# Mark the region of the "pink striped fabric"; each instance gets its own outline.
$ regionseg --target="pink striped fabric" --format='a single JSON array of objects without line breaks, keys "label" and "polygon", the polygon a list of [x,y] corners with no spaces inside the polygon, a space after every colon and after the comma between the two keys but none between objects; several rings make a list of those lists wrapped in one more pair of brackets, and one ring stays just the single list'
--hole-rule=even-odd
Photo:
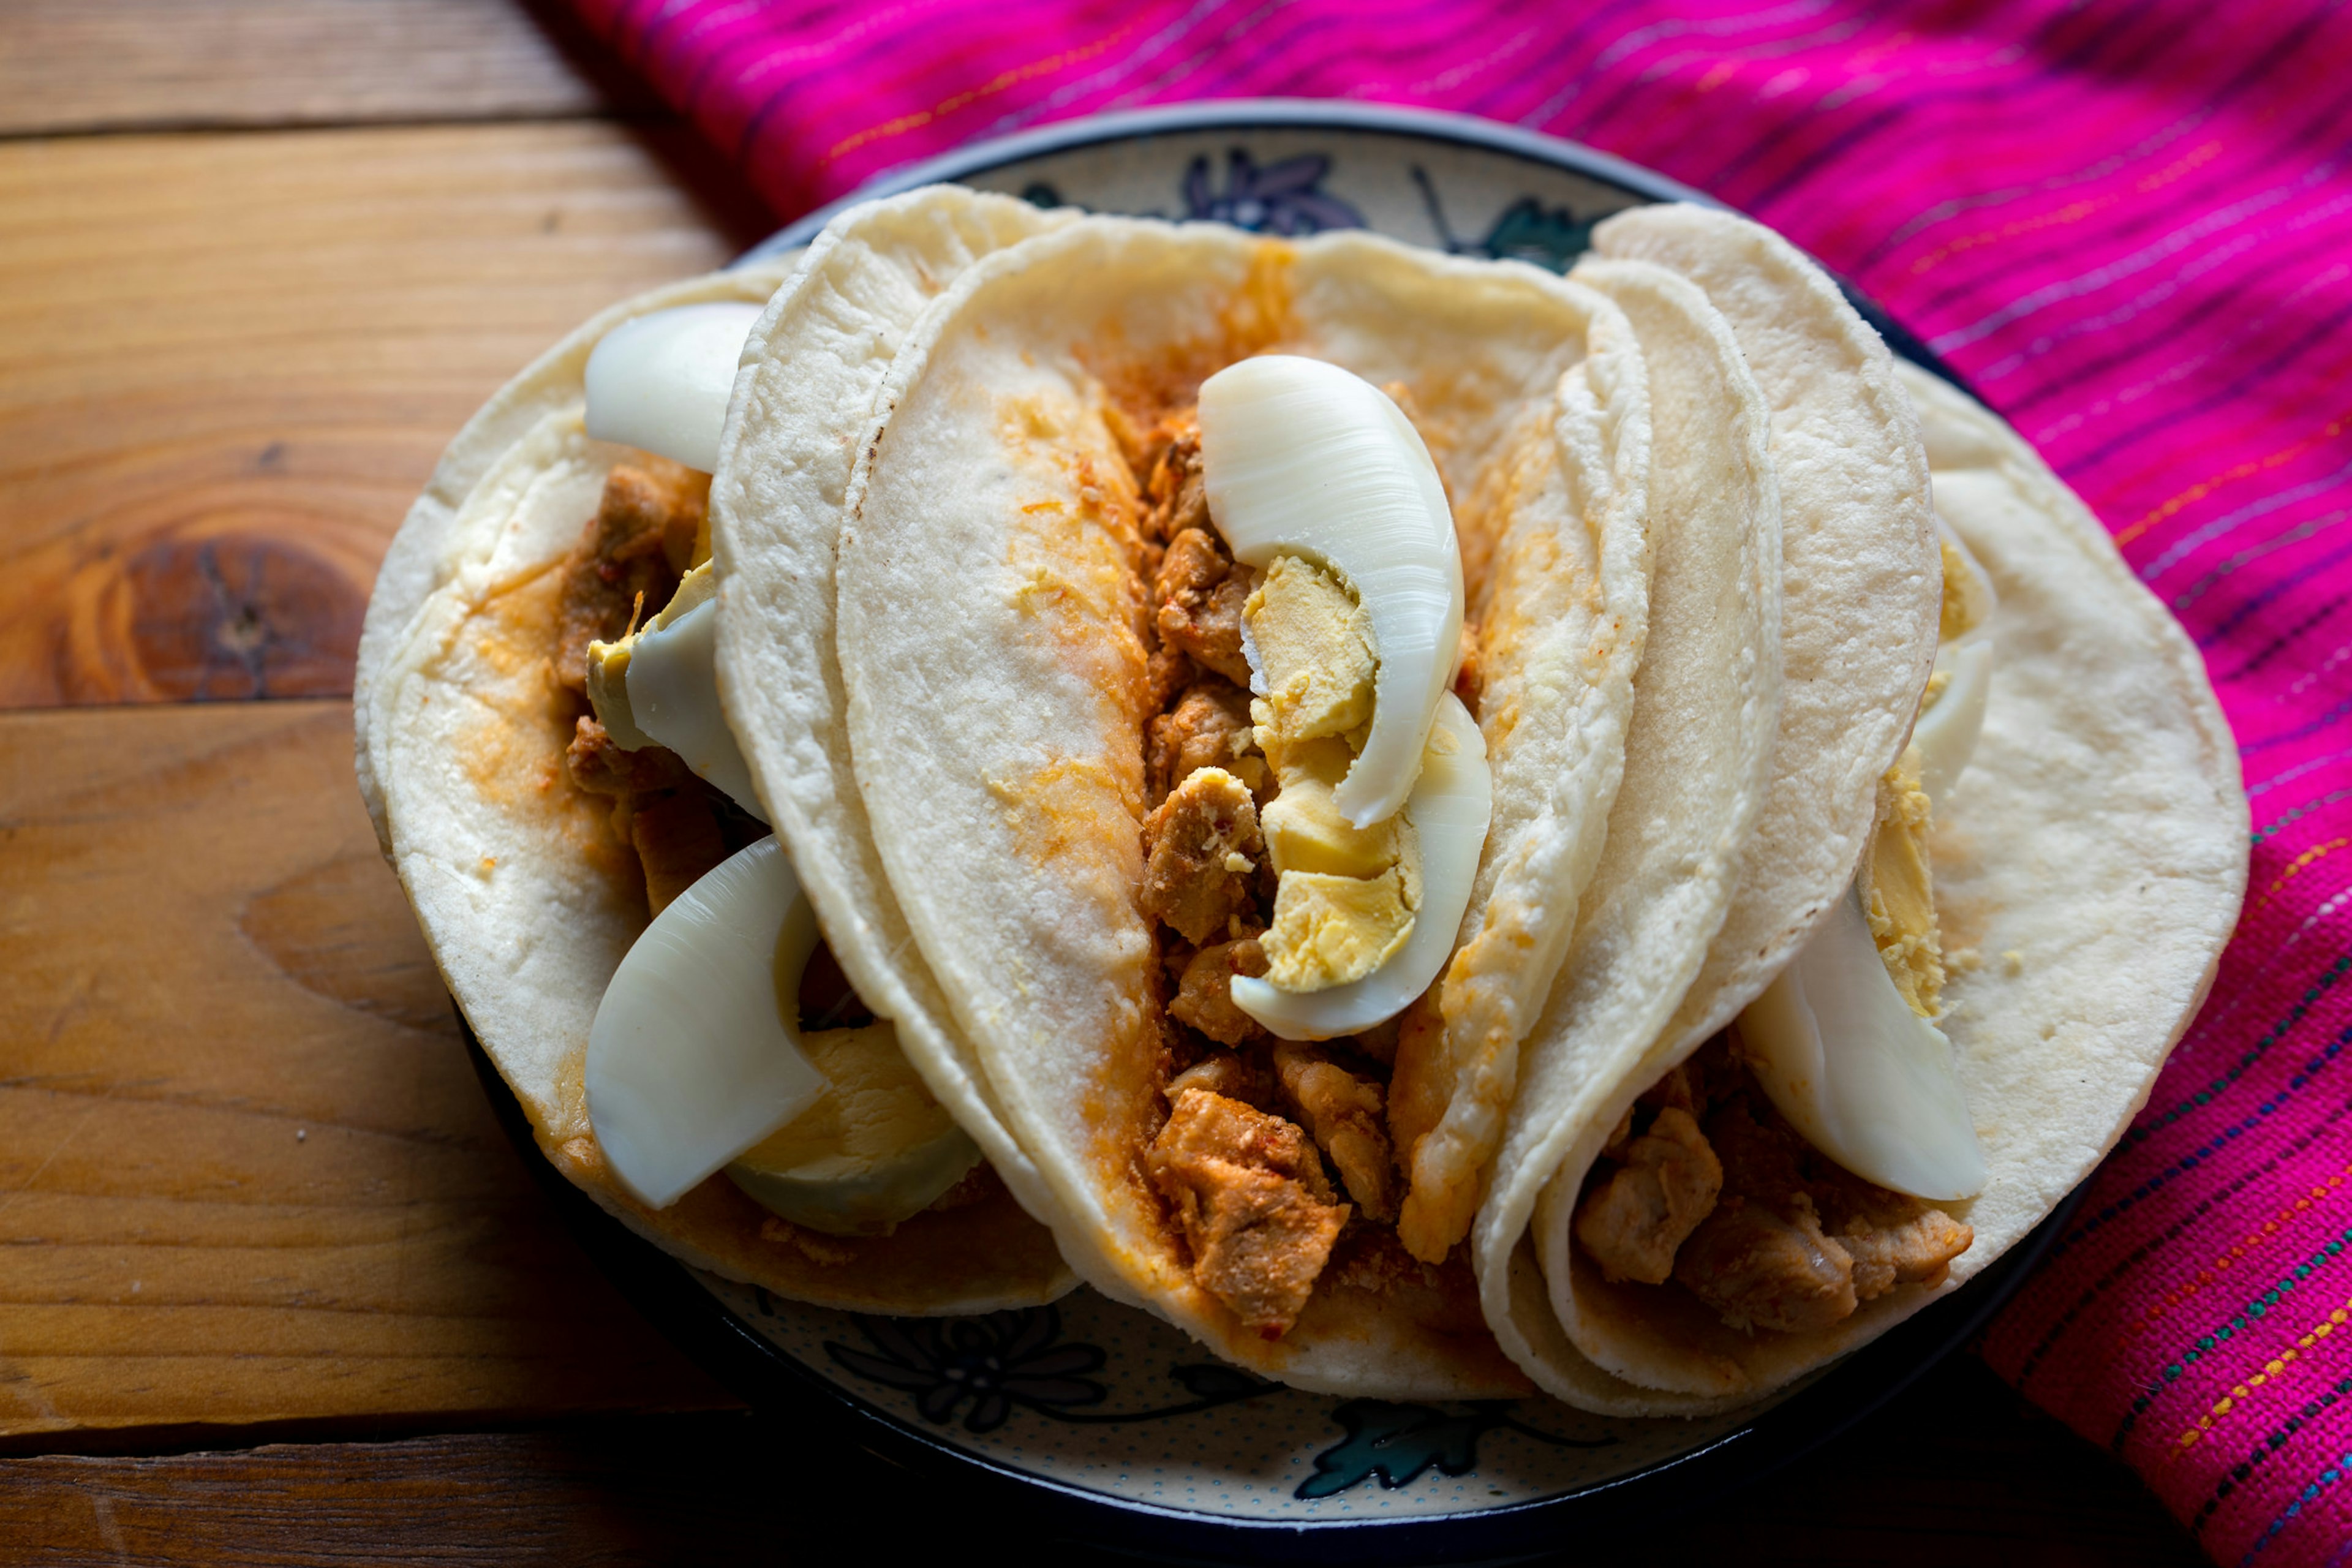
[{"label": "pink striped fabric", "polygon": [[2245,915],[2212,995],[2047,1269],[1992,1331],[1984,1354],[2033,1398],[2136,1466],[2219,1562],[2283,1567],[2352,1562],[2352,23],[2340,0],[2035,0],[1979,4],[1832,0],[900,0],[790,6],[747,0],[574,0],[590,22],[742,165],[785,216],[906,161],[1053,120],[1185,98],[1294,95],[1376,100],[1454,109],[1586,142],[1669,174],[1762,218],[1853,277],[1967,374],[2105,519],[2129,561],[2201,645],[2242,744],[2254,810],[2253,875]]}]

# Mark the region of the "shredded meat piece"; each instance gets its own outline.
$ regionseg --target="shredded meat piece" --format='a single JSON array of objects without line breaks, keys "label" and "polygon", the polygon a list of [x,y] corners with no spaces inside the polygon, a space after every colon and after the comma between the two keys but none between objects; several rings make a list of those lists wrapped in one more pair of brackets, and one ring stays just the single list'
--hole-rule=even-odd
[{"label": "shredded meat piece", "polygon": [[[1670,1274],[1735,1328],[1801,1331],[1829,1327],[1864,1303],[1903,1285],[1939,1283],[1974,1238],[1971,1229],[1937,1208],[1859,1178],[1811,1146],[1770,1105],[1724,1040],[1719,1038],[1644,1091],[1604,1153],[1620,1168],[1598,1170],[1578,1209],[1574,1234],[1609,1279],[1657,1283]],[[1711,1210],[1696,1204],[1709,1163],[1718,1173]],[[1678,1200],[1667,1185],[1669,1169],[1679,1163],[1686,1188]],[[1655,1188],[1635,1172],[1645,1160],[1656,1167]],[[1632,1136],[1637,1116],[1649,1122],[1642,1136]]]},{"label": "shredded meat piece", "polygon": [[1191,685],[1172,708],[1150,721],[1146,749],[1155,802],[1192,773],[1204,767],[1221,767],[1239,777],[1257,794],[1267,768],[1262,757],[1255,756],[1255,731],[1246,691],[1222,679],[1212,677]]},{"label": "shredded meat piece", "polygon": [[691,558],[707,511],[709,477],[650,456],[644,463],[614,467],[608,475],[597,511],[564,566],[555,666],[559,679],[575,693],[585,689],[587,645],[595,640],[614,641],[625,635],[633,616],[651,616],[668,601]]},{"label": "shredded meat piece", "polygon": [[1200,437],[1196,413],[1190,411],[1159,424],[1146,439],[1137,472],[1148,475],[1144,489],[1152,507],[1146,521],[1147,535],[1167,542],[1187,529],[1206,529],[1210,524],[1201,467]]},{"label": "shredded meat piece", "polygon": [[1159,646],[1148,656],[1146,679],[1151,712],[1163,712],[1178,696],[1198,678],[1199,671],[1190,658],[1180,650]]},{"label": "shredded meat piece", "polygon": [[1973,1229],[1942,1212],[1921,1205],[1919,1214],[1900,1225],[1874,1227],[1855,1220],[1832,1232],[1834,1240],[1853,1257],[1856,1300],[1865,1302],[1906,1284],[1940,1284],[1948,1274],[1950,1263],[1972,1244]]},{"label": "shredded meat piece", "polygon": [[1350,1212],[1347,1205],[1335,1203],[1316,1147],[1295,1124],[1212,1092],[1188,1087],[1177,1098],[1171,1116],[1148,1152],[1151,1178],[1171,1206],[1192,1252],[1194,1280],[1262,1336],[1276,1339],[1297,1321]]},{"label": "shredded meat piece", "polygon": [[1588,1189],[1574,1218],[1575,1235],[1601,1268],[1604,1279],[1661,1285],[1673,1276],[1677,1250],[1713,1210],[1723,1184],[1723,1168],[1698,1125],[1686,1111],[1670,1107],[1660,1111],[1644,1135],[1626,1141],[1617,1170]]},{"label": "shredded meat piece", "polygon": [[986,1200],[1002,1188],[1002,1182],[986,1160],[981,1160],[928,1205],[927,1212],[944,1213],[970,1206]]},{"label": "shredded meat piece", "polygon": [[567,770],[574,785],[586,793],[616,796],[681,787],[693,776],[681,759],[665,747],[654,746],[629,752],[613,742],[602,723],[593,716],[583,714],[576,721],[575,736],[566,753]]},{"label": "shredded meat piece", "polygon": [[1274,1047],[1273,1061],[1286,1097],[1299,1113],[1317,1142],[1337,1167],[1350,1197],[1366,1218],[1388,1223],[1396,1217],[1396,1181],[1385,1125],[1385,1094],[1381,1082],[1351,1073],[1315,1046],[1283,1040]]},{"label": "shredded meat piece", "polygon": [[1736,1328],[1801,1331],[1827,1327],[1850,1315],[1856,1306],[1852,1255],[1822,1231],[1813,1197],[1806,1188],[1801,1163],[1809,1149],[1777,1116],[1759,1120],[1744,1094],[1715,1109],[1706,1122],[1706,1137],[1721,1164],[1723,1198],[1675,1257],[1674,1277]]},{"label": "shredded meat piece", "polygon": [[1851,1315],[1857,1306],[1852,1255],[1822,1233],[1810,1200],[1801,1196],[1785,1217],[1760,1203],[1734,1194],[1724,1198],[1683,1246],[1675,1261],[1674,1277],[1735,1328],[1799,1332],[1827,1328]]},{"label": "shredded meat piece", "polygon": [[1192,526],[1171,537],[1155,582],[1152,596],[1160,639],[1240,686],[1247,687],[1250,673],[1242,648],[1242,610],[1251,590],[1251,573],[1236,567],[1214,532],[1205,528]]},{"label": "shredded meat piece", "polygon": [[1951,1262],[1973,1243],[1973,1229],[1916,1198],[1872,1184],[1824,1158],[1815,1157],[1807,1172],[1826,1232],[1853,1257],[1857,1300],[1867,1302],[1902,1284],[1940,1284]]},{"label": "shredded meat piece", "polygon": [[1139,900],[1144,912],[1178,931],[1188,942],[1197,944],[1223,931],[1229,920],[1250,907],[1253,874],[1264,851],[1253,797],[1240,780],[1219,769],[1202,769],[1184,780],[1144,822],[1143,837],[1147,860]]},{"label": "shredded meat piece", "polygon": [[1169,1005],[1170,1015],[1222,1045],[1236,1046],[1263,1036],[1263,1027],[1231,1000],[1231,982],[1234,975],[1263,976],[1268,966],[1262,949],[1254,937],[1203,947],[1185,963],[1177,993]]},{"label": "shredded meat piece", "polygon": [[1262,1061],[1253,1054],[1232,1051],[1219,1051],[1210,1054],[1175,1076],[1163,1091],[1171,1105],[1181,1099],[1185,1089],[1200,1089],[1262,1110],[1271,1109],[1276,1100],[1276,1085]]},{"label": "shredded meat piece", "polygon": [[725,859],[730,852],[719,814],[700,789],[681,789],[638,797],[630,818],[630,837],[644,867],[649,907],[656,915],[707,872]]}]

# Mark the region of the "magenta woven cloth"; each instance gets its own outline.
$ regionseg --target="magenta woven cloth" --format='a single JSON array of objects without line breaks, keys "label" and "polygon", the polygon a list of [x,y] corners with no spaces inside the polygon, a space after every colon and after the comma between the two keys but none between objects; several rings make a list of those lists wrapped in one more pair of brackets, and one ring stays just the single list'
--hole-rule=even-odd
[{"label": "magenta woven cloth", "polygon": [[2137,1467],[2220,1563],[2301,1567],[2352,1562],[2352,21],[2338,0],[2058,0],[1969,5],[1822,0],[1474,4],[1418,0],[893,0],[790,6],[747,0],[573,0],[592,25],[698,122],[788,217],[904,162],[1054,120],[1186,98],[1312,95],[1455,109],[1591,143],[1685,181],[1774,226],[1857,281],[1968,376],[2106,521],[2127,559],[2201,646],[2242,748],[2255,829],[2249,901],[2210,998],[2046,1269],[1997,1323],[1983,1353],[2032,1397]]}]

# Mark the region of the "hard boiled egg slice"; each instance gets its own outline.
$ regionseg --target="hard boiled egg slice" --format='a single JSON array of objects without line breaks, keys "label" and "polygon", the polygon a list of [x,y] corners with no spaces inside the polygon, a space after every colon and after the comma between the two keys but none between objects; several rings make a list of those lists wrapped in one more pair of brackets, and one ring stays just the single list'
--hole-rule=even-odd
[{"label": "hard boiled egg slice", "polygon": [[1958,536],[1938,519],[1946,580],[1944,630],[1930,679],[1929,695],[1915,725],[1912,743],[1919,748],[1921,785],[1932,801],[1940,805],[1973,752],[1982,728],[1994,663],[1991,619],[1998,604],[1991,580]]},{"label": "hard boiled egg slice", "polygon": [[1970,1197],[1982,1189],[1988,1171],[1946,1036],[1907,1006],[1885,968],[1853,892],[1841,898],[1799,956],[1738,1017],[1739,1038],[1759,1083],[1774,1104],[1809,1142],[1853,1173],[1888,1188],[1934,1202]]},{"label": "hard boiled egg slice", "polygon": [[[823,1030],[802,1035],[802,1047],[832,1086],[824,1097],[725,1168],[731,1182],[764,1206],[794,1223],[834,1235],[881,1235],[926,1208],[977,1165],[982,1152],[930,1095],[901,1049],[891,1024],[878,1021],[860,1027]],[[799,976],[778,971],[778,996],[796,995]]]},{"label": "hard boiled egg slice", "polygon": [[657,743],[672,751],[697,774],[722,791],[756,819],[768,821],[740,747],[726,721],[715,686],[716,579],[708,562],[688,573],[669,604],[649,624],[616,643],[592,642],[589,651],[587,689],[592,706],[615,743],[629,751]]},{"label": "hard boiled egg slice", "polygon": [[779,843],[771,837],[743,849],[692,884],[648,924],[614,973],[593,1022],[583,1074],[591,1125],[616,1176],[631,1195],[661,1209],[817,1102],[827,1082],[802,1048],[794,1004],[780,1001],[775,976],[781,968],[797,976],[820,937],[814,915]]},{"label": "hard boiled egg slice", "polygon": [[[1769,1099],[1808,1140],[1850,1171],[1884,1186],[1934,1202],[1968,1197],[1981,1190],[1987,1171],[1948,1036],[1906,1005],[1878,952],[1854,890],[1849,889],[1791,964],[1738,1018],[1741,1041]],[[1982,727],[1995,654],[1990,624],[1996,603],[1990,579],[1940,519],[1946,579],[1944,637],[1912,742],[1921,788],[1939,805],[1972,752]]]},{"label": "hard boiled egg slice", "polygon": [[585,428],[590,437],[653,452],[703,472],[715,472],[726,412],[745,341],[763,307],[750,302],[720,301],[677,307],[636,317],[608,332],[592,352],[584,374],[586,399]]},{"label": "hard boiled egg slice", "polygon": [[1211,516],[1239,562],[1258,568],[1287,553],[1325,567],[1344,581],[1370,618],[1377,666],[1370,733],[1334,798],[1339,810],[1359,829],[1377,824],[1401,809],[1411,795],[1436,710],[1452,679],[1465,603],[1459,551],[1443,485],[1423,440],[1391,399],[1361,378],[1322,361],[1269,354],[1234,363],[1202,383],[1199,402],[1202,483]]},{"label": "hard boiled egg slice", "polygon": [[1482,733],[1458,698],[1443,692],[1411,795],[1403,808],[1420,840],[1423,899],[1404,944],[1379,968],[1360,980],[1315,992],[1283,992],[1261,978],[1235,975],[1230,984],[1234,1004],[1282,1039],[1326,1039],[1360,1032],[1400,1012],[1428,988],[1450,957],[1467,905],[1491,816],[1491,782]]}]

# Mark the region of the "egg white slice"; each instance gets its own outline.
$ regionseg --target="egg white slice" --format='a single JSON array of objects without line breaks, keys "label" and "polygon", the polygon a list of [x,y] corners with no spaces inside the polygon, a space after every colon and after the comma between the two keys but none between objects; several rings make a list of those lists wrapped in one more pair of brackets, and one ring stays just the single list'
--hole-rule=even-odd
[{"label": "egg white slice", "polygon": [[1920,749],[1920,784],[1934,804],[1939,807],[1974,750],[1982,727],[1995,659],[1990,622],[1999,603],[1990,578],[1957,534],[1937,517],[1937,531],[1969,575],[1960,591],[1970,623],[1968,629],[1939,646],[1933,672],[1946,680],[1943,689],[1922,711],[1916,723],[1911,742]]},{"label": "egg white slice", "polygon": [[1412,792],[1438,705],[1452,681],[1463,615],[1464,591],[1459,550],[1443,484],[1422,438],[1392,400],[1370,384],[1335,365],[1297,356],[1265,355],[1229,365],[1202,384],[1199,403],[1203,489],[1212,518],[1239,562],[1261,569],[1281,554],[1294,554],[1335,573],[1355,595],[1370,620],[1377,662],[1373,714],[1367,741],[1334,795],[1339,811],[1361,830],[1402,809]]},{"label": "egg white slice", "polygon": [[625,955],[606,989],[592,1026],[583,1074],[590,1124],[615,1175],[629,1194],[656,1209],[666,1207],[815,1102],[828,1085],[800,1048],[797,1020],[778,996],[777,974],[799,974],[820,937],[814,915],[779,843],[770,837],[740,851],[701,878],[658,914]]},{"label": "egg white slice", "polygon": [[[1849,889],[1798,956],[1738,1019],[1741,1042],[1769,1100],[1808,1140],[1850,1171],[1885,1187],[1934,1202],[1966,1198],[1980,1191],[1988,1173],[1948,1036],[1911,1010],[1885,970],[1853,889]],[[1922,712],[1912,733],[1922,788],[1938,807],[1973,752],[1982,728],[1995,654],[1990,622],[1997,603],[1989,575],[1939,519],[1937,525],[1971,577],[1961,590],[1974,625],[1939,647],[1935,667],[1947,684]]]},{"label": "egg white slice", "polygon": [[1261,978],[1235,975],[1230,984],[1234,1004],[1282,1039],[1319,1040],[1360,1032],[1401,1011],[1429,987],[1450,957],[1467,904],[1491,817],[1491,778],[1481,732],[1461,700],[1449,691],[1442,694],[1412,791],[1403,808],[1419,838],[1423,891],[1412,929],[1401,949],[1374,973],[1349,984],[1311,993],[1283,992]]},{"label": "egg white slice", "polygon": [[1973,1127],[1948,1037],[1910,1010],[1885,971],[1854,893],[1849,891],[1829,913],[1801,952],[1739,1016],[1739,1036],[1757,1079],[1772,1102],[1809,1142],[1852,1173],[1884,1186],[1933,1202],[1962,1199],[1980,1192],[1988,1176],[1985,1154]]},{"label": "egg white slice", "polygon": [[629,710],[636,728],[656,742],[676,752],[694,773],[725,793],[761,823],[769,820],[737,742],[726,721],[716,688],[715,656],[717,602],[707,596],[673,620],[662,616],[633,641],[624,681]]},{"label": "egg white slice", "polygon": [[706,473],[715,471],[726,412],[745,341],[764,307],[751,302],[719,301],[677,307],[637,317],[612,330],[593,349],[584,373],[586,433],[593,438],[639,447]]}]

